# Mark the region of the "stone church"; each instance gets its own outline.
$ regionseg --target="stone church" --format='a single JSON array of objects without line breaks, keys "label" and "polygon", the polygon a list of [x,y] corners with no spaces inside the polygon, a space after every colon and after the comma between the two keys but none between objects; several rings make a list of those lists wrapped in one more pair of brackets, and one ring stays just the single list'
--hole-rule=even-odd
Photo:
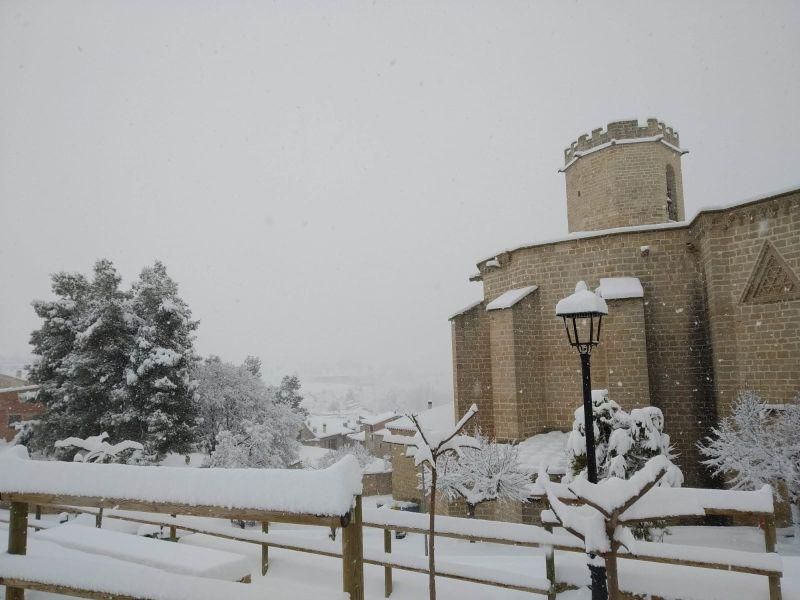
[{"label": "stone church", "polygon": [[703,484],[705,474],[695,445],[729,409],[739,390],[753,389],[773,405],[792,401],[800,388],[800,188],[698,212],[690,221],[685,219],[681,164],[684,154],[677,131],[653,118],[642,124],[637,121],[619,121],[580,137],[563,152],[569,235],[503,251],[480,261],[472,280],[483,283],[483,299],[451,317],[456,414],[463,414],[473,402],[478,404],[482,431],[501,440],[520,440],[551,430],[568,430],[582,397],[578,354],[568,345],[562,321],[555,316],[555,303],[572,292],[577,281],[584,280],[606,298],[610,314],[603,321],[601,344],[592,353],[593,388],[605,388],[625,410],[650,404],[661,408],[688,484]]}]

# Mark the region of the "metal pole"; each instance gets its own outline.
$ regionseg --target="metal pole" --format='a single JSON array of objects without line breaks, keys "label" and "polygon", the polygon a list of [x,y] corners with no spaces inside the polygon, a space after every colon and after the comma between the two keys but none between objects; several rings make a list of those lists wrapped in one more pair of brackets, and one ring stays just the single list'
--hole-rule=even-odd
[{"label": "metal pole", "polygon": [[[598,483],[595,450],[594,428],[592,400],[590,362],[590,353],[580,353],[581,359],[583,390],[583,396],[587,465],[588,480],[592,483]],[[606,582],[606,571],[605,566],[601,566],[602,559],[598,559],[595,555],[589,554],[590,561],[588,565],[591,575],[592,600],[608,600],[608,594]]]},{"label": "metal pole", "polygon": [[582,371],[583,393],[583,401],[586,443],[587,466],[588,480],[592,483],[598,483],[595,450],[595,444],[593,422],[593,412],[591,386],[590,359],[591,355],[588,353],[580,353]]}]

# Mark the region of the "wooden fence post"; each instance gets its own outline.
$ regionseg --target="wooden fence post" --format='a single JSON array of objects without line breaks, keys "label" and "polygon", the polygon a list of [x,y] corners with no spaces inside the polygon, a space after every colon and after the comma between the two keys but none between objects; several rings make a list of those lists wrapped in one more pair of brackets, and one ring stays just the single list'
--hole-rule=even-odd
[{"label": "wooden fence post", "polygon": [[606,574],[607,582],[608,600],[620,600],[620,596],[618,576],[617,553],[616,548],[613,546],[611,552],[605,556]]},{"label": "wooden fence post", "polygon": [[103,509],[104,508],[100,507],[95,517],[95,524],[96,528],[101,528],[102,526],[103,513]]},{"label": "wooden fence post", "polygon": [[343,592],[349,593],[350,600],[364,600],[362,518],[362,500],[359,494],[355,499],[355,505],[351,513],[351,519],[342,529]]},{"label": "wooden fence post", "polygon": [[[776,531],[775,519],[774,514],[764,518],[763,523],[765,542],[765,547],[766,551],[771,553],[776,551],[777,536]],[[768,576],[770,600],[782,600],[782,594],[781,590],[780,577],[775,575]]]},{"label": "wooden fence post", "polygon": [[[169,528],[169,540],[173,542],[177,542],[177,530],[176,526],[172,525]],[[169,515],[173,518],[175,518],[178,516],[173,514],[174,515]]]},{"label": "wooden fence post", "polygon": [[[548,600],[556,600],[557,596],[556,583],[556,576],[554,554],[554,548],[551,546],[546,549],[545,557],[546,563],[546,576],[550,584],[550,587],[547,594]],[[550,533],[553,533],[553,525],[548,523],[544,525],[544,529]]]},{"label": "wooden fence post", "polygon": [[[392,593],[393,584],[392,577],[392,567],[388,566],[384,566],[384,584],[385,589],[384,592],[385,598],[389,598]],[[384,553],[391,554],[391,537],[392,531],[389,529],[383,529],[384,541]]]},{"label": "wooden fence post", "polygon": [[[42,520],[41,519],[41,505],[36,505],[35,508],[35,519],[38,521]],[[37,526],[33,530],[38,532],[40,530]]]},{"label": "wooden fence post", "polygon": [[[9,523],[8,554],[25,555],[27,546],[27,532],[29,505],[24,502],[12,502],[11,507]],[[6,600],[24,600],[24,589],[7,587],[5,596]]]},{"label": "wooden fence post", "polygon": [[[269,546],[266,544],[261,544],[261,570],[262,576],[266,575],[268,570],[269,556]],[[266,522],[262,522],[262,533],[269,533],[269,523],[265,521]]]}]

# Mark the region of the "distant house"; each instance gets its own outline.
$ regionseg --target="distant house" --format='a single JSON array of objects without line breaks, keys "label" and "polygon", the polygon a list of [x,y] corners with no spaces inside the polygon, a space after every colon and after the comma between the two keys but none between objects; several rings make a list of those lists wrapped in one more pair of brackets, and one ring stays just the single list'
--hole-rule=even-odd
[{"label": "distant house", "polygon": [[43,405],[33,402],[26,401],[35,397],[39,389],[39,385],[32,385],[24,379],[0,374],[0,434],[5,441],[11,441],[17,432],[13,425],[19,422],[33,419],[44,412]]},{"label": "distant house", "polygon": [[362,430],[357,433],[347,436],[353,440],[363,444],[370,453],[381,458],[387,455],[391,454],[391,445],[383,440],[384,436],[388,433],[386,426],[387,423],[398,418],[398,414],[394,411],[389,411],[380,414],[361,416],[359,422]]},{"label": "distant house", "polygon": [[309,415],[305,420],[300,433],[300,440],[302,444],[335,450],[352,442],[347,436],[358,432],[358,419],[351,415],[325,414]]}]

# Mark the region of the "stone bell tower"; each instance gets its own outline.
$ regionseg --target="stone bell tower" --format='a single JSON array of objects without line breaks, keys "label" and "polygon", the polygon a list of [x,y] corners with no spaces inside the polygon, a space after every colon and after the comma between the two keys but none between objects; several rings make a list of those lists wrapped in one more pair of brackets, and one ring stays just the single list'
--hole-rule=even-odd
[{"label": "stone bell tower", "polygon": [[606,130],[596,129],[589,135],[583,134],[564,151],[565,166],[559,171],[565,173],[569,232],[588,231],[685,220],[681,167],[681,156],[689,151],[680,148],[678,132],[656,119],[648,119],[644,126],[635,120],[609,123]]}]

